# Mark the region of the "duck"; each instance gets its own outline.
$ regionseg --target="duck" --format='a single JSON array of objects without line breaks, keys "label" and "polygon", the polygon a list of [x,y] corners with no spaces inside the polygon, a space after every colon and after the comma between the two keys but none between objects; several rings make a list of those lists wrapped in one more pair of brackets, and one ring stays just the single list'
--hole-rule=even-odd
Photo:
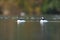
[{"label": "duck", "polygon": [[43,25],[43,24],[48,22],[48,20],[47,20],[43,17],[41,17],[40,24]]}]

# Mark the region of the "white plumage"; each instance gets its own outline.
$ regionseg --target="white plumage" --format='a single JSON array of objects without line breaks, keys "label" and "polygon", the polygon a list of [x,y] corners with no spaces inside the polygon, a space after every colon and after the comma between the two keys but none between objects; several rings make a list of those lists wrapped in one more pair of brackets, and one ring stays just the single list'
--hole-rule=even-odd
[{"label": "white plumage", "polygon": [[27,21],[23,20],[17,20],[17,24],[19,24]]}]

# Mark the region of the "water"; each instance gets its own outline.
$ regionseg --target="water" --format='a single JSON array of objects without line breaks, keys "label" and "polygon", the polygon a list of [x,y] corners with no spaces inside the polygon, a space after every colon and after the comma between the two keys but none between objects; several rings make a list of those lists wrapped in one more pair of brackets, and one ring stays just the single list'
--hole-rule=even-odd
[{"label": "water", "polygon": [[[50,14],[50,17],[46,15],[44,15],[49,22],[45,23],[42,27],[39,21],[39,19],[32,19],[26,20],[26,22],[18,24],[17,25],[17,21],[16,23],[17,19],[11,19],[13,18],[6,19],[2,18],[4,19],[0,19],[0,40],[60,40],[60,21],[59,23],[60,19],[58,17],[58,19],[54,19],[54,16],[56,18],[57,16],[56,15],[52,16]],[[58,22],[57,23],[57,21],[58,21]],[[42,29],[43,29],[43,30],[42,31]]]}]

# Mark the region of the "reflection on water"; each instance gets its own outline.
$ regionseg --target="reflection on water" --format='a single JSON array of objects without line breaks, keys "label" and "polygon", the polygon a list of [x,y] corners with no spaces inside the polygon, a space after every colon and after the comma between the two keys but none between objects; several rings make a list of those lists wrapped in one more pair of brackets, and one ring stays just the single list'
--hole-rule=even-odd
[{"label": "reflection on water", "polygon": [[[24,22],[21,24],[20,22],[18,25],[15,19],[14,20],[10,18],[8,19],[3,19],[5,20],[1,19],[0,20],[0,40],[60,40],[60,22],[49,22],[43,24],[45,25],[41,26],[39,19],[38,22],[35,18],[35,20],[26,20],[26,22]],[[56,21],[60,21],[56,19],[56,20],[51,19],[53,20],[46,19],[49,21],[53,21],[51,20]],[[33,23],[33,21],[34,21],[34,22]],[[42,29],[43,29],[43,30],[42,31]]]},{"label": "reflection on water", "polygon": [[[35,40],[40,39],[40,33],[41,35],[40,30],[40,24],[37,22],[27,22],[23,25],[20,25],[19,28],[20,32],[19,30],[19,35],[20,35],[18,39],[19,40]],[[37,25],[38,25],[38,26],[37,27]]]}]

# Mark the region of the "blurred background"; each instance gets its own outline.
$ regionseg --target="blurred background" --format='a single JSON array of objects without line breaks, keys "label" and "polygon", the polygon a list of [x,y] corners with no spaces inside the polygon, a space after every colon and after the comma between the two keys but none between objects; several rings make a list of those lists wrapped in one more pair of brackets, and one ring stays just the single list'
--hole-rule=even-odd
[{"label": "blurred background", "polygon": [[[60,40],[60,0],[0,0],[0,40]],[[43,27],[42,25],[41,27],[40,20],[42,19],[40,19],[42,16],[46,18],[47,21],[48,19],[48,21],[48,23],[44,23]],[[19,19],[20,21],[20,17],[21,18],[27,22],[25,22],[17,24],[17,20]],[[49,21],[53,21],[51,22],[49,22]]]},{"label": "blurred background", "polygon": [[18,15],[22,12],[25,12],[26,15],[33,16],[40,16],[42,14],[59,14],[60,12],[60,7],[59,3],[60,5],[60,0],[0,0],[0,15]]}]

